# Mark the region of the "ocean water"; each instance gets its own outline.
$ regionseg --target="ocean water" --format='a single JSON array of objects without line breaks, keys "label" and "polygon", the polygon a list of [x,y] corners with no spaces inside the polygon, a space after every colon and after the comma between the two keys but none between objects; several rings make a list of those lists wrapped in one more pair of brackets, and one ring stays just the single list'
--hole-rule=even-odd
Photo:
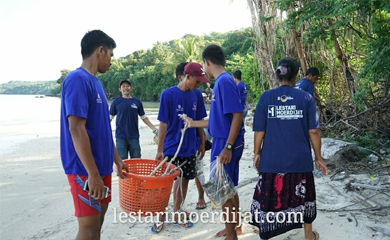
[{"label": "ocean water", "polygon": [[28,140],[40,137],[58,136],[60,130],[59,126],[60,114],[60,98],[56,97],[48,97],[40,98],[33,95],[0,95],[0,153],[8,150],[10,146]]},{"label": "ocean water", "polygon": [[[12,146],[21,142],[42,137],[58,137],[60,133],[60,109],[61,99],[58,97],[47,97],[39,98],[39,96],[33,95],[4,95],[0,94],[0,154],[9,151]],[[158,102],[143,102],[145,110],[150,120],[154,122],[158,110],[159,104]],[[147,126],[140,120],[139,125],[141,129]],[[115,125],[113,120],[112,127],[115,130]]]}]

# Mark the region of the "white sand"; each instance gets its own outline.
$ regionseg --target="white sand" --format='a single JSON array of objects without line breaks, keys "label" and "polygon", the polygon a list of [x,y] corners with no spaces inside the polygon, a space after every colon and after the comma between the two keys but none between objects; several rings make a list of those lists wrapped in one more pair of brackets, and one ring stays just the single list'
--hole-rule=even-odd
[{"label": "white sand", "polygon": [[[0,153],[0,239],[73,239],[77,231],[77,221],[74,215],[73,205],[68,183],[61,164],[59,152],[59,136],[51,137],[44,137],[40,136],[26,141],[17,141],[11,144],[11,148]],[[117,176],[113,176],[112,202],[106,215],[106,219],[102,231],[102,239],[212,239],[214,234],[225,226],[220,223],[196,223],[191,229],[186,229],[170,224],[165,224],[163,231],[157,235],[150,232],[151,224],[139,223],[115,223],[114,212],[120,214]],[[327,212],[319,211],[313,226],[320,234],[322,239],[328,240],[341,239],[390,239],[390,237],[375,232],[368,228],[369,226],[384,227],[390,222],[389,216],[378,216],[362,213],[356,216],[358,227],[350,212]],[[329,187],[330,178],[316,178],[318,209],[335,209],[352,203],[351,200],[339,194]],[[243,182],[256,177],[256,172],[252,167],[253,134],[247,126],[246,145],[240,164],[240,181]],[[157,146],[153,144],[151,131],[140,121],[142,154],[143,158],[154,159]],[[256,180],[239,188],[240,203],[243,212],[249,212]],[[190,212],[196,212],[197,192],[194,182],[190,181],[188,196],[183,208]],[[239,239],[259,239],[258,234],[254,233],[254,227],[244,223],[244,234],[239,236]],[[274,238],[279,240],[284,239],[304,239],[302,229],[298,229]],[[209,160],[209,151],[204,160],[207,168]],[[207,209],[198,211],[213,211],[209,202]],[[362,208],[363,206],[356,204],[355,208]],[[155,116],[151,121],[156,123]]]}]

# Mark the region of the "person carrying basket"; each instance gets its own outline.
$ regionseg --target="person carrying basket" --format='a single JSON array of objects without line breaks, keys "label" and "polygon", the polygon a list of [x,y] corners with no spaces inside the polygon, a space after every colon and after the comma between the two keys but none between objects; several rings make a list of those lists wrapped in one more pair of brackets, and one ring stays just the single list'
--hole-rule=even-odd
[{"label": "person carrying basket", "polygon": [[[205,118],[207,115],[203,100],[198,98],[193,90],[199,87],[201,82],[208,83],[209,81],[206,77],[201,65],[194,62],[190,62],[185,67],[184,71],[185,75],[182,81],[176,86],[164,90],[161,95],[158,119],[160,122],[158,148],[155,160],[163,160],[164,157],[168,157],[168,161],[171,161],[179,146],[181,135],[181,130],[184,126],[184,122],[178,115],[187,115],[194,119],[199,120]],[[195,166],[196,168],[196,157],[195,155],[197,151],[195,143],[197,137],[196,130],[201,138],[201,143],[204,139],[203,128],[185,130],[181,147],[177,156],[172,163],[177,166],[181,166],[181,173],[174,184],[174,203],[173,212],[180,212],[180,207],[186,196],[189,180],[196,178]],[[185,228],[192,227],[193,223],[187,221],[187,219],[178,219],[181,214],[177,214],[174,223]],[[164,216],[160,215],[160,221],[155,223],[152,227],[151,231],[158,234],[162,229]],[[182,186],[180,190],[180,182]]]}]

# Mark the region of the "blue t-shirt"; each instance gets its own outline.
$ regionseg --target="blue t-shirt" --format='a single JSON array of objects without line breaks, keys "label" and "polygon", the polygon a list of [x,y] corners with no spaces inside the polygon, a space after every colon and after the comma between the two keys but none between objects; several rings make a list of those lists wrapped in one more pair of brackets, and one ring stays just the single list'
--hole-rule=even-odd
[{"label": "blue t-shirt", "polygon": [[87,172],[77,154],[75,150],[69,129],[68,116],[76,116],[86,119],[86,123],[85,127],[89,137],[92,152],[94,160],[101,176],[112,174],[112,169],[114,157],[114,148],[109,115],[109,107],[103,87],[97,78],[82,68],[80,67],[74,71],[70,72],[63,83],[61,93],[61,119],[60,123],[61,127],[60,144],[62,164],[66,174],[78,174],[86,176]]},{"label": "blue t-shirt", "polygon": [[[208,129],[212,137],[219,138],[228,138],[233,118],[233,113],[242,113],[243,111],[237,86],[233,78],[229,74],[225,72],[218,76],[215,83],[212,96],[210,110]],[[244,126],[242,125],[238,135],[242,135]]]},{"label": "blue t-shirt", "polygon": [[300,80],[296,83],[295,88],[303,90],[307,92],[313,96],[314,96],[314,84],[307,80],[307,79],[304,78]]},{"label": "blue t-shirt", "polygon": [[240,94],[240,98],[243,109],[244,109],[248,106],[246,106],[247,90],[246,86],[242,81],[238,83],[237,86]]},{"label": "blue t-shirt", "polygon": [[[203,99],[202,92],[197,88],[193,90],[196,95],[198,104],[199,104],[199,106],[204,108],[205,109],[204,101]],[[198,150],[200,145],[200,136],[199,138],[197,127],[196,130],[196,136],[197,136],[195,148],[197,149],[195,150]],[[207,112],[206,115],[207,117]],[[204,104],[201,104],[202,103]]]},{"label": "blue t-shirt", "polygon": [[261,96],[256,107],[253,125],[253,131],[265,131],[265,135],[262,148],[259,169],[260,172],[277,173],[296,173],[311,172],[313,169],[313,164],[309,134],[309,129],[319,129],[319,120],[313,98],[309,93],[284,85],[278,88],[266,91]]},{"label": "blue t-shirt", "polygon": [[112,102],[110,110],[110,115],[115,116],[116,114],[116,128],[115,137],[121,139],[139,139],[140,135],[139,134],[138,120],[138,116],[142,116],[145,115],[144,109],[142,103],[139,99],[134,97],[127,99],[122,97],[118,97]]},{"label": "blue t-shirt", "polygon": [[[198,97],[195,91],[182,91],[176,86],[163,90],[160,100],[160,106],[158,116],[158,120],[167,124],[167,131],[164,143],[163,151],[164,155],[174,155],[178,148],[181,136],[181,130],[184,126],[183,120],[177,115],[183,113],[195,120],[199,120],[204,118],[207,116],[204,104],[203,99]],[[179,157],[188,157],[196,153],[197,150],[196,146],[197,128],[188,128],[185,132],[182,145],[178,154]]]}]

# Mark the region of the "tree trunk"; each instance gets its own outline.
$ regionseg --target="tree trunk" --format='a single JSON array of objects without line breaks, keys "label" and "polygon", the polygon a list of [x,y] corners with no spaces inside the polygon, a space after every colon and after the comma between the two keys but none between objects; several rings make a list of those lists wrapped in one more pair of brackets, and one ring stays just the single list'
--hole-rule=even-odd
[{"label": "tree trunk", "polygon": [[[340,62],[341,68],[342,66],[344,77],[344,79],[349,89],[350,95],[350,99],[352,99],[356,91],[355,80],[355,74],[356,72],[349,66],[348,61],[341,48],[338,39],[335,37],[333,39],[333,44],[336,56]],[[328,19],[328,23],[330,27],[331,26],[333,25],[332,19]],[[335,30],[331,30],[331,35],[335,36],[336,34],[335,35]]]},{"label": "tree trunk", "polygon": [[303,50],[300,38],[300,34],[297,31],[295,27],[294,27],[290,29],[292,36],[294,40],[295,45],[301,65],[301,67],[304,74],[307,71],[308,67],[307,59],[305,54]]},{"label": "tree trunk", "polygon": [[276,78],[274,69],[273,64],[275,49],[276,32],[275,30],[276,22],[275,18],[267,20],[265,19],[276,15],[276,9],[272,8],[273,0],[248,0],[248,5],[250,9],[252,17],[252,23],[254,31],[258,40],[256,44],[260,54],[259,59],[259,63],[260,71],[264,73],[267,79],[270,88],[274,88],[280,85],[279,84]]}]

